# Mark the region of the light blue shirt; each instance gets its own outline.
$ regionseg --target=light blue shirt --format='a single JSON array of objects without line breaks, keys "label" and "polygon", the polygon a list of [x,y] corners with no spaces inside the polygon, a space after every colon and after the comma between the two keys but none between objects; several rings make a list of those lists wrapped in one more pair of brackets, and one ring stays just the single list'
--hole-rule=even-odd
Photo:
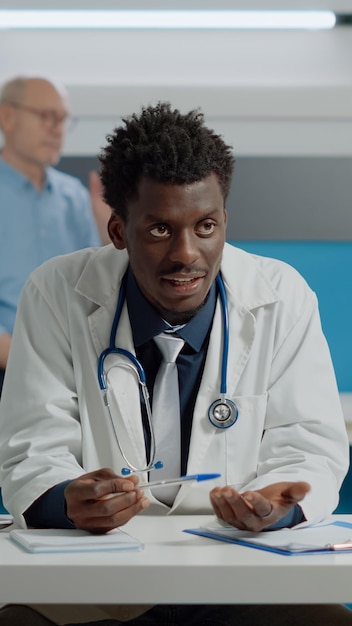
[{"label": "light blue shirt", "polygon": [[72,252],[82,248],[101,244],[93,215],[88,191],[78,179],[50,167],[46,172],[46,180],[42,190],[38,191],[26,177],[10,166],[0,156],[0,334],[7,333],[12,334],[19,297],[21,291],[31,271],[52,257]]}]

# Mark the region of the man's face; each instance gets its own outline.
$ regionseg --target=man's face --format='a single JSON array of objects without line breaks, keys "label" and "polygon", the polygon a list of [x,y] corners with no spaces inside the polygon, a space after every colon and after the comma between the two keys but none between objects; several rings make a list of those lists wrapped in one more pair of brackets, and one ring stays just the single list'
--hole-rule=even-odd
[{"label": "man's face", "polygon": [[[42,79],[30,79],[26,84],[24,96],[18,107],[12,106],[6,129],[6,139],[7,145],[18,164],[31,164],[43,167],[56,164],[59,159],[64,137],[64,125],[62,121],[68,112],[64,97],[56,90],[52,84]],[[41,112],[51,112],[54,120],[56,117],[56,123],[51,123],[47,120],[43,119],[33,111]]]},{"label": "man's face", "polygon": [[204,302],[211,286],[219,270],[225,238],[226,226],[226,215],[221,187],[215,174],[211,174],[207,178],[191,184],[181,185],[162,184],[143,177],[138,185],[138,197],[128,202],[126,222],[113,214],[109,223],[109,234],[116,248],[127,249],[132,269],[138,284],[145,297],[170,324],[185,323]]}]

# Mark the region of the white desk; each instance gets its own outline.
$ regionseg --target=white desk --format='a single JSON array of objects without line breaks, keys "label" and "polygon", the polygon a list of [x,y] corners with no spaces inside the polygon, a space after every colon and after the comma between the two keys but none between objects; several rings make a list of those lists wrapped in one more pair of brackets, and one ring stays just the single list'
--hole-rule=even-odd
[{"label": "white desk", "polygon": [[[352,602],[352,554],[283,556],[182,533],[183,528],[200,526],[213,518],[195,516],[155,517],[139,516],[123,528],[144,541],[145,547],[142,552],[133,552],[50,554],[27,554],[11,542],[6,531],[0,531],[0,603],[125,603],[278,603],[343,603]],[[352,522],[351,516],[338,516]]]}]

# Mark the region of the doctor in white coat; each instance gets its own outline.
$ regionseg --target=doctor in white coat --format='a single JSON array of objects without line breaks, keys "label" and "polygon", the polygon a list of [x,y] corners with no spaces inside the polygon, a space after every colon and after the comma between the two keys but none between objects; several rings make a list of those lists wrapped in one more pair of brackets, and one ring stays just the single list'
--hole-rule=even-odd
[{"label": "doctor in white coat", "polygon": [[[348,465],[348,442],[328,346],[321,329],[316,296],[295,269],[277,260],[253,256],[225,243],[227,214],[225,208],[234,162],[230,147],[204,125],[202,116],[195,111],[183,116],[164,103],[125,120],[125,128],[116,128],[100,158],[105,199],[113,209],[108,229],[113,244],[100,249],[89,249],[49,261],[31,275],[21,297],[1,405],[0,432],[1,483],[5,505],[19,524],[78,527],[101,533],[122,525],[137,514],[211,513],[239,528],[252,530],[319,521],[332,512],[338,503],[338,492]],[[183,484],[170,506],[147,490],[138,490],[138,480],[148,481],[148,471],[121,477],[127,459],[140,468],[147,466],[149,453],[137,379],[115,353],[108,356],[104,367],[108,373],[111,416],[106,408],[97,373],[99,356],[108,346],[118,300],[122,308],[113,344],[140,357],[140,347],[135,337],[137,316],[151,311],[155,324],[182,335],[195,320],[203,320],[205,337],[197,364],[191,350],[185,375],[192,378],[192,367],[198,371],[191,394],[192,412],[180,416],[189,429],[189,440],[182,439],[184,470],[188,473],[221,473],[217,485],[200,485],[194,490]],[[224,315],[215,281],[220,274],[226,291],[229,323],[229,348],[226,380],[227,396],[238,408],[238,418],[230,428],[215,428],[208,418],[208,407],[219,397],[224,334]],[[153,364],[149,354],[143,363],[151,396]],[[243,624],[233,607],[225,607],[227,624]],[[303,623],[293,610],[288,624]],[[121,285],[127,280],[127,292],[121,301]],[[151,623],[168,623],[166,615]],[[122,494],[117,499],[104,497],[115,492]],[[184,379],[179,371],[180,396]],[[336,615],[334,624],[347,623]],[[274,611],[269,623],[277,624]],[[148,325],[144,316],[138,326]]]}]

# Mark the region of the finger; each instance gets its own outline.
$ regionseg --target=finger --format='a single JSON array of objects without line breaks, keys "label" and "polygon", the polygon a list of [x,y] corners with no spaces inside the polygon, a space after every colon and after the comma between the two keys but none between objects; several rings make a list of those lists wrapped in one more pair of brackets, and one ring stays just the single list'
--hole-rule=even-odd
[{"label": "finger", "polygon": [[272,503],[264,498],[260,498],[257,502],[255,498],[250,498],[251,494],[242,494],[241,499],[245,506],[245,509],[241,511],[239,522],[235,525],[241,529],[249,530],[252,532],[258,532],[274,523],[277,519],[277,515],[274,507]]},{"label": "finger", "polygon": [[[132,517],[149,507],[150,503],[149,499],[143,495],[137,498],[136,502],[118,511],[116,511],[107,518],[112,525],[112,527],[116,527],[121,526],[128,522]],[[106,524],[106,517],[105,522]]]},{"label": "finger", "polygon": [[217,488],[212,492],[213,500],[213,506],[217,516],[226,522],[239,528],[245,528],[245,519],[249,516],[253,516],[252,511],[247,507],[240,494],[235,489],[228,487],[222,488]]},{"label": "finger", "polygon": [[303,500],[305,496],[311,489],[310,485],[305,482],[301,481],[290,484],[284,491],[283,489],[282,495],[288,504],[294,504],[299,502]]},{"label": "finger", "polygon": [[120,478],[115,478],[110,481],[104,481],[104,483],[100,483],[98,487],[99,491],[104,489],[104,497],[106,494],[111,495],[121,495],[122,493],[129,492],[136,489],[139,481],[137,477],[118,477]]},{"label": "finger", "polygon": [[[136,484],[138,484],[138,477],[130,477],[126,478],[118,477],[110,470],[102,470],[92,474],[83,476],[73,481],[65,488],[64,493],[67,509],[68,517],[75,522],[77,514],[81,515],[82,511],[92,511],[92,505],[111,495],[113,493],[122,495],[128,493],[136,493]],[[101,479],[107,476],[113,476],[110,480]],[[119,503],[118,507],[123,507],[124,501]]]},{"label": "finger", "polygon": [[90,508],[89,516],[93,517],[95,516],[111,517],[129,509],[142,500],[146,496],[141,492],[133,491],[133,492],[117,495],[110,499],[97,501]]},{"label": "finger", "polygon": [[122,526],[139,513],[144,510],[151,504],[147,497],[143,497],[137,502],[127,508],[108,516],[102,516],[98,515],[95,517],[85,517],[79,518],[74,522],[77,528],[88,530],[93,533],[105,533],[115,528]]},{"label": "finger", "polygon": [[99,176],[97,172],[93,170],[94,171],[90,171],[89,176],[89,181],[90,193],[93,195],[97,196],[101,194],[101,184]]},{"label": "finger", "polygon": [[[104,480],[111,480],[111,492],[113,493],[118,491],[121,487],[121,481],[125,481],[131,482],[135,487],[139,482],[139,478],[136,474],[132,474],[123,477],[118,475],[112,470],[109,468],[103,468],[96,471],[85,475],[85,478],[90,479],[90,478],[94,481],[100,482]],[[125,482],[125,486],[126,488],[127,482]],[[127,485],[127,491],[129,488]]]},{"label": "finger", "polygon": [[[124,493],[111,499],[103,499],[87,501],[83,503],[75,501],[67,506],[67,514],[76,526],[84,527],[93,525],[93,520],[100,519],[101,526],[110,525],[115,517],[124,519],[130,516],[130,512],[134,513],[135,509],[139,510],[140,503],[144,500],[149,502],[142,492],[133,491],[129,493]],[[145,509],[146,502],[142,505]]]},{"label": "finger", "polygon": [[257,516],[265,519],[270,517],[273,513],[274,509],[273,505],[270,500],[263,497],[259,494],[255,492],[247,492],[242,494],[242,498],[245,503],[250,510]]},{"label": "finger", "polygon": [[234,514],[232,510],[223,495],[221,491],[218,491],[211,495],[211,500],[214,511],[217,517],[221,519],[230,523],[230,519],[234,518]]},{"label": "finger", "polygon": [[83,481],[67,487],[64,494],[68,496],[72,495],[81,501],[99,500],[104,497],[110,494],[120,494],[136,490],[133,482],[125,478],[115,478],[110,480],[90,481]]},{"label": "finger", "polygon": [[[234,490],[227,487],[223,489],[217,488],[213,492],[213,507],[215,512],[218,517],[227,523],[241,530],[249,530],[256,532],[261,530],[272,523],[271,519],[261,518],[256,513],[253,505],[250,501],[246,501],[244,497]],[[272,514],[270,506],[270,518]]]}]

